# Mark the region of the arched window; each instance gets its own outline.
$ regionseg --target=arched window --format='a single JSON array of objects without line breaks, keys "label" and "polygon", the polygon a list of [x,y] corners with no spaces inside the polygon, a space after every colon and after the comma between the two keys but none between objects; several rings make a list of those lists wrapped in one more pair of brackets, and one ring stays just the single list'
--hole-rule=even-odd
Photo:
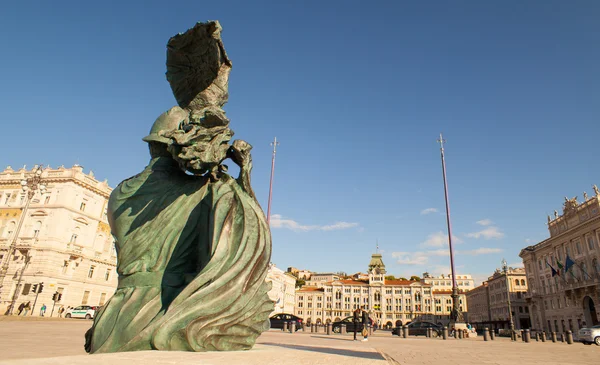
[{"label": "arched window", "polygon": [[523,279],[521,279],[521,285],[523,286],[527,285],[525,283],[525,280]]},{"label": "arched window", "polygon": [[5,236],[6,238],[10,238],[15,231],[16,223],[13,221],[9,222],[9,223],[5,232]]},{"label": "arched window", "polygon": [[586,263],[582,263],[581,266],[581,272],[582,270],[581,276],[583,280],[585,280],[589,278],[589,274],[588,272]]},{"label": "arched window", "polygon": [[80,227],[75,227],[74,232],[71,237],[70,242],[71,243],[76,243],[77,241],[78,236],[80,235],[80,231],[81,231]]},{"label": "arched window", "polygon": [[515,285],[518,286],[519,286],[519,279],[515,279]]},{"label": "arched window", "polygon": [[592,262],[592,263],[594,270],[597,275],[600,274],[600,264],[596,258],[594,258]]},{"label": "arched window", "polygon": [[33,236],[34,238],[38,238],[39,234],[41,229],[42,223],[41,221],[37,221],[34,225],[33,232]]}]

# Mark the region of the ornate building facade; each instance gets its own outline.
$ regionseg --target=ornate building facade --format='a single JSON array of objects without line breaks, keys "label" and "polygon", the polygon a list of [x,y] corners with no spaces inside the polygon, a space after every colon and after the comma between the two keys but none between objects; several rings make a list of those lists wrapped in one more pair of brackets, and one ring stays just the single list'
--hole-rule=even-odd
[{"label": "ornate building facade", "polygon": [[268,270],[266,280],[272,283],[272,287],[268,294],[270,299],[274,301],[274,310],[270,316],[279,313],[293,313],[295,305],[295,290],[296,278],[291,273],[285,272],[271,263]]},{"label": "ornate building facade", "polygon": [[[372,318],[382,326],[391,327],[405,324],[414,320],[424,320],[445,324],[449,322],[452,306],[451,291],[434,290],[433,285],[422,281],[390,280],[385,279],[386,270],[380,254],[373,254],[368,267],[368,280],[350,280],[342,279],[323,283],[318,286],[306,286],[296,291],[296,305],[294,314],[302,318],[307,322],[326,323],[338,321],[351,315],[354,309],[362,307],[369,311]],[[467,312],[466,294],[460,293],[461,308],[462,312]]]},{"label": "ornate building facade", "polygon": [[[15,307],[25,302],[37,303],[31,314],[38,316],[40,307],[45,303],[49,316],[53,303],[52,298],[54,293],[61,293],[61,299],[55,306],[102,305],[113,295],[117,285],[116,254],[106,215],[106,206],[111,190],[107,183],[96,180],[92,172],[85,174],[81,166],[76,165],[71,168],[43,169],[40,176],[46,193],[36,192],[28,202],[28,197],[22,186],[34,171],[23,168],[17,171],[9,167],[0,173],[0,263],[7,268],[0,291],[0,314],[5,314],[11,301],[15,298]],[[43,287],[41,294],[32,293],[32,288],[42,283]],[[12,246],[15,252],[9,255]]]},{"label": "ornate building facade", "polygon": [[530,289],[527,295],[527,303],[532,316],[532,326],[537,329],[560,332],[570,330],[576,334],[581,327],[599,324],[600,309],[600,192],[594,184],[594,196],[588,196],[585,192],[583,202],[578,202],[576,197],[571,199],[565,198],[562,215],[555,211],[553,217],[547,216],[550,238],[535,245],[526,247],[520,252],[526,271]]},{"label": "ornate building facade", "polygon": [[469,308],[469,322],[478,327],[488,327],[491,329],[510,328],[510,321],[508,300],[509,294],[514,327],[516,329],[525,329],[531,327],[530,316],[526,301],[527,287],[527,282],[524,268],[508,268],[506,274],[501,270],[496,270],[492,276],[480,286],[475,288],[467,293],[467,301]]}]

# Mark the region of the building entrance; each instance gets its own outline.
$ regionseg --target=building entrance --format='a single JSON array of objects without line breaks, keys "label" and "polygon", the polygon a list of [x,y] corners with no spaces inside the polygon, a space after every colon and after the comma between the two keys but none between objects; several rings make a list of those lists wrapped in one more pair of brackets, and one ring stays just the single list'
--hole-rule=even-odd
[{"label": "building entrance", "polygon": [[586,296],[583,300],[584,310],[584,315],[586,322],[586,326],[589,327],[599,324],[598,320],[595,306],[594,302],[590,296]]}]

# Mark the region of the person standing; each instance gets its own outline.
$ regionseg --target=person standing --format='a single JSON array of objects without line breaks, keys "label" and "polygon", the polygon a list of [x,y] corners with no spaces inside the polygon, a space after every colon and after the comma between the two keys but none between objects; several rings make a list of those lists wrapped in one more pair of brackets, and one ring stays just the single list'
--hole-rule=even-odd
[{"label": "person standing", "polygon": [[44,304],[43,304],[40,310],[40,316],[42,316],[43,317],[45,313],[46,309],[46,305]]},{"label": "person standing", "polygon": [[20,316],[24,309],[25,305],[25,303],[24,302],[20,304],[18,308],[18,315]]},{"label": "person standing", "polygon": [[26,316],[30,310],[31,309],[30,302],[27,302],[24,307],[24,314],[22,315]]},{"label": "person standing", "polygon": [[64,306],[61,306],[58,311],[59,318],[62,318],[62,315],[65,310]]},{"label": "person standing", "polygon": [[356,308],[354,312],[353,313],[354,337],[354,341],[357,341],[357,331],[361,318],[360,316],[361,312],[360,308]]},{"label": "person standing", "polygon": [[370,320],[368,312],[363,307],[362,316],[362,323],[363,327],[362,332],[363,338],[362,342],[368,341],[368,330],[369,320]]}]

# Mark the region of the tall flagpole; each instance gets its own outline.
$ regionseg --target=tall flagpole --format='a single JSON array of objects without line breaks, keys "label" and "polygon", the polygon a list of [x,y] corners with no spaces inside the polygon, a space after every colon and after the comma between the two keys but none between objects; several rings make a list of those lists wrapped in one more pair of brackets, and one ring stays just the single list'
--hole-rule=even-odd
[{"label": "tall flagpole", "polygon": [[270,224],[271,210],[272,195],[273,185],[274,174],[275,164],[276,150],[279,143],[275,137],[273,142],[269,145],[273,146],[272,159],[271,173],[270,180],[270,184],[268,201],[267,216],[267,224]]},{"label": "tall flagpole", "polygon": [[440,132],[440,137],[438,141],[440,144],[443,177],[445,200],[448,235],[452,281],[452,295],[451,295],[453,302],[452,319],[456,322],[462,322],[463,320],[460,308],[458,289],[455,273],[454,256],[452,242],[452,233],[449,204],[445,162],[444,149],[445,140]]}]

